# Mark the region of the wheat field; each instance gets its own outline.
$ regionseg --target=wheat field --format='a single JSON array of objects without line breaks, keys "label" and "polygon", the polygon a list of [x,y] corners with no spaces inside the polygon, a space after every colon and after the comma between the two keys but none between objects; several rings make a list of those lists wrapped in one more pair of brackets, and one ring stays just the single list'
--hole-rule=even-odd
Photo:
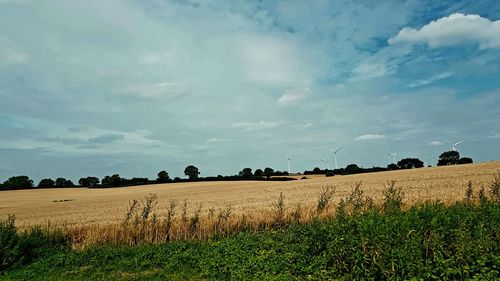
[{"label": "wheat field", "polygon": [[304,206],[313,206],[316,202],[321,188],[325,186],[335,186],[334,204],[349,194],[356,183],[361,181],[365,194],[373,197],[376,202],[381,199],[384,185],[395,180],[397,185],[403,187],[406,195],[404,202],[408,205],[430,199],[437,199],[449,203],[462,199],[469,180],[476,186],[488,185],[500,168],[500,161],[495,161],[476,164],[415,169],[343,176],[326,177],[322,176],[307,176],[308,179],[284,182],[250,181],[205,182],[164,184],[104,189],[72,188],[6,191],[0,192],[0,217],[5,217],[9,214],[15,214],[18,227],[25,227],[37,224],[46,224],[70,227],[116,224],[123,220],[128,205],[134,198],[139,200],[152,193],[158,195],[158,203],[154,211],[162,217],[166,212],[169,200],[175,199],[179,202],[188,202],[189,212],[193,212],[201,206],[203,214],[212,209],[222,209],[231,206],[233,214],[264,214],[270,209],[282,193],[284,197],[285,207],[291,208],[298,203]]}]

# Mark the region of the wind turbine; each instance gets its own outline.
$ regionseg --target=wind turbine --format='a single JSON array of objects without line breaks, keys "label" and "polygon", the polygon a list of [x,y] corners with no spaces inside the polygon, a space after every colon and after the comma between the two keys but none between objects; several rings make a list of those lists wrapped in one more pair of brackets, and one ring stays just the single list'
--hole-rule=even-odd
[{"label": "wind turbine", "polygon": [[326,159],[321,160],[322,162],[322,163],[326,164],[327,170],[330,170],[329,163],[330,162]]},{"label": "wind turbine", "polygon": [[458,141],[460,142],[453,143],[447,140],[445,141],[450,144],[452,147],[452,151],[457,151],[457,146],[463,142],[464,142],[464,140]]},{"label": "wind turbine", "polygon": [[388,156],[388,165],[392,164],[397,161],[396,160],[397,152],[390,152],[389,148],[387,144],[387,142],[385,142],[386,151]]},{"label": "wind turbine", "polygon": [[333,152],[334,160],[335,169],[338,169],[337,160],[336,156],[337,152],[344,148],[346,146],[342,146],[339,148],[335,149],[335,150],[330,148],[331,151]]},{"label": "wind turbine", "polygon": [[288,154],[287,155],[287,160],[288,172],[290,175],[291,171],[290,164],[290,160],[294,160],[290,158]]},{"label": "wind turbine", "polygon": [[389,163],[387,164],[394,164],[392,163],[396,162],[396,158],[397,154],[396,152],[388,152],[388,157]]}]

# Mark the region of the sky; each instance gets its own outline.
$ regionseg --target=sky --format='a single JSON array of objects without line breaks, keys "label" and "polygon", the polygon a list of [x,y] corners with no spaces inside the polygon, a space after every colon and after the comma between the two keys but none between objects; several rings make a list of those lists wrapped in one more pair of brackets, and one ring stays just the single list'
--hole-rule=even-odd
[{"label": "sky", "polygon": [[500,4],[497,0],[437,1],[361,1],[166,1],[162,0],[144,1],[115,0],[61,1],[0,0],[0,182],[13,175],[28,175],[34,179],[64,177],[76,180],[85,176],[103,176],[117,173],[124,177],[156,177],[157,171],[166,170],[172,176],[183,176],[185,166],[192,164],[199,168],[202,176],[235,174],[244,167],[286,170],[289,156],[292,172],[333,164],[331,149],[346,145],[337,155],[339,167],[352,163],[367,167],[388,165],[388,152],[397,152],[397,159],[415,157],[434,165],[440,153],[451,149],[447,142],[465,141],[457,147],[460,153],[478,162],[500,159]]}]

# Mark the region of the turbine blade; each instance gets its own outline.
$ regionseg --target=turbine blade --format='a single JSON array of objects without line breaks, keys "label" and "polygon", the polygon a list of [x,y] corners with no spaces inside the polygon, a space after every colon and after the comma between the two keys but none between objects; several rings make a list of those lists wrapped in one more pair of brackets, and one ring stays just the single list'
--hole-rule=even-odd
[{"label": "turbine blade", "polygon": [[344,148],[346,146],[342,146],[336,150],[334,151],[337,152]]}]

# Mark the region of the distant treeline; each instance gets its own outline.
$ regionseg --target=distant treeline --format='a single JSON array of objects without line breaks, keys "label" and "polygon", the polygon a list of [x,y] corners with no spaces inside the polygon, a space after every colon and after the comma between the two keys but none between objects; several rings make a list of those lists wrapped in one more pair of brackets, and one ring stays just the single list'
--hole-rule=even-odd
[{"label": "distant treeline", "polygon": [[0,185],[0,190],[7,190],[51,188],[85,187],[92,188],[106,188],[121,187],[141,185],[186,182],[217,181],[259,180],[274,181],[282,181],[295,180],[295,178],[287,177],[289,172],[279,171],[274,171],[274,169],[268,167],[263,170],[258,169],[253,173],[251,168],[245,168],[236,175],[224,176],[221,175],[208,177],[199,177],[200,172],[197,167],[191,165],[185,168],[184,173],[188,178],[182,178],[176,177],[172,179],[166,171],[159,172],[156,179],[152,180],[146,178],[136,177],[128,179],[122,178],[118,173],[110,176],[105,176],[102,180],[97,177],[92,176],[80,178],[77,185],[70,180],[61,177],[54,180],[49,178],[41,179],[37,186],[28,176],[17,176],[11,177]]},{"label": "distant treeline", "polygon": [[[407,169],[420,168],[424,167],[424,162],[417,158],[404,158],[396,163],[392,163],[385,167],[380,167],[362,168],[355,164],[350,164],[343,168],[330,170],[328,169],[321,169],[317,167],[310,171],[308,170],[304,171],[304,175],[323,174],[327,176],[342,175],[346,175],[364,173],[368,173],[385,171]],[[459,152],[455,151],[448,151],[441,154],[438,161],[437,166],[441,166],[473,163],[472,159],[468,157],[462,157],[461,159]]]},{"label": "distant treeline", "polygon": [[[0,184],[0,190],[30,189],[35,188],[87,187],[92,188],[106,188],[130,186],[153,184],[204,181],[227,181],[250,180],[265,180],[280,181],[295,180],[295,178],[287,177],[289,172],[283,171],[276,171],[269,167],[263,169],[258,169],[254,171],[250,168],[244,168],[236,175],[224,176],[200,177],[199,169],[191,164],[185,168],[184,173],[188,178],[182,178],[176,177],[172,179],[166,171],[162,171],[158,173],[158,177],[154,180],[146,178],[135,177],[130,179],[123,178],[117,174],[110,176],[106,176],[100,180],[99,178],[92,176],[80,178],[77,185],[70,180],[61,177],[54,180],[49,178],[43,179],[35,186],[33,181],[27,176],[15,176]],[[362,168],[355,164],[348,165],[344,168],[329,170],[327,169],[323,170],[317,167],[311,171],[305,170],[303,175],[319,174],[323,174],[327,176],[342,175],[377,172],[383,171],[405,169],[420,168],[424,166],[423,162],[416,158],[406,158],[399,161],[395,164],[390,164],[386,167],[382,167]],[[437,166],[474,163],[472,159],[467,157],[461,157],[457,151],[448,151],[441,154]]]}]

